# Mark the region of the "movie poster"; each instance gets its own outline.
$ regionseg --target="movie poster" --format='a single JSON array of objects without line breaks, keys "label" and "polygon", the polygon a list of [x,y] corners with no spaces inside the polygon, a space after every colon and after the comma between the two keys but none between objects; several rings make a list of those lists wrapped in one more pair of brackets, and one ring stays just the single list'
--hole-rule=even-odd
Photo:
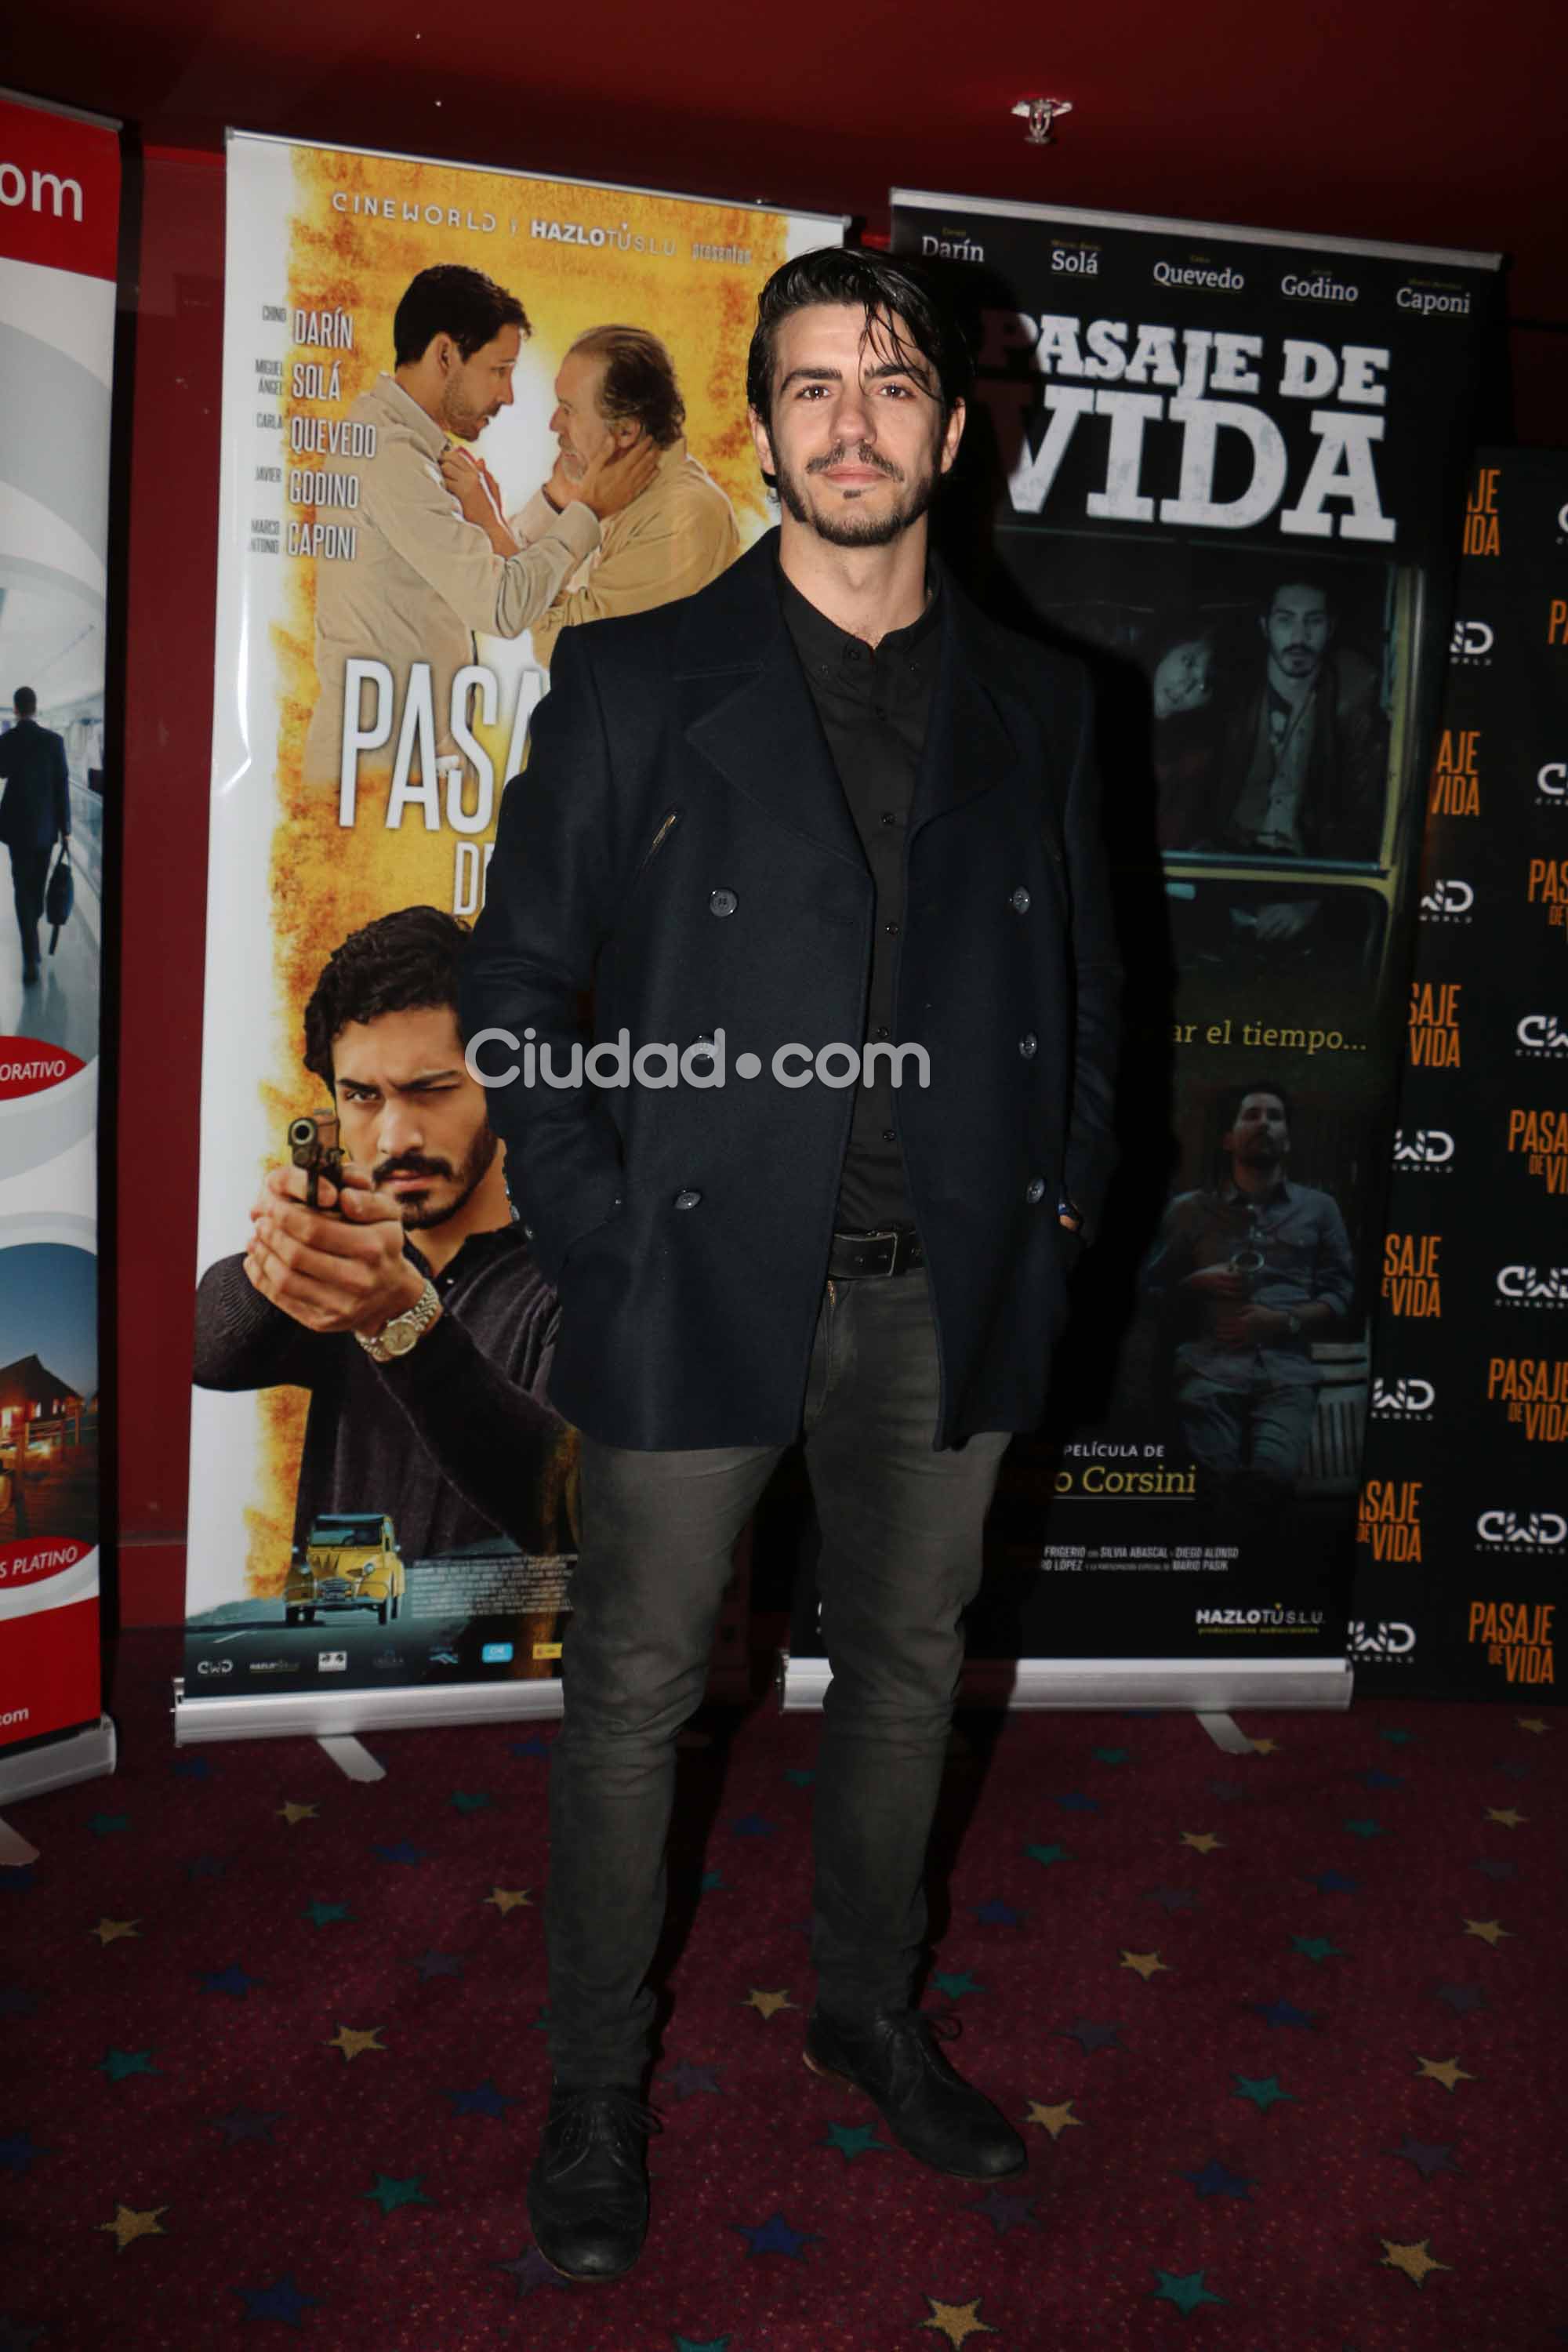
[{"label": "movie poster", "polygon": [[1426,784],[1425,859],[1383,1258],[1369,1433],[1359,1514],[1351,1654],[1360,1681],[1374,1691],[1501,1700],[1529,1709],[1562,1697],[1557,1667],[1568,1545],[1568,1350],[1562,1328],[1568,1286],[1563,1202],[1568,1188],[1568,461],[1560,451],[1482,452],[1470,478],[1442,721]]},{"label": "movie poster", "polygon": [[468,928],[481,907],[501,789],[519,770],[561,632],[688,595],[720,575],[769,520],[744,418],[743,367],[761,284],[791,254],[841,238],[841,221],[238,135],[229,141],[221,536],[208,913],[185,1699],[429,1689],[554,1678],[577,1530],[574,1439],[546,1401],[557,1307],[534,1264],[456,1025],[456,973]]},{"label": "movie poster", "polygon": [[111,392],[120,210],[120,151],[117,126],[7,95],[0,97],[0,1750],[98,1722],[100,1709],[97,1151],[103,808],[120,779],[105,771],[104,706]]},{"label": "movie poster", "polygon": [[1088,659],[1097,678],[1107,830],[1129,966],[1120,1174],[1079,1282],[1047,1428],[1010,1454],[994,1514],[988,1583],[970,1623],[973,1657],[1144,1660],[1333,1669],[1343,1657],[1373,1318],[1384,1276],[1384,1209],[1422,828],[1479,331],[1495,267],[1489,258],[897,193],[894,246],[938,263],[975,330],[979,373],[956,522],[989,522],[984,560],[956,545],[994,614]]}]

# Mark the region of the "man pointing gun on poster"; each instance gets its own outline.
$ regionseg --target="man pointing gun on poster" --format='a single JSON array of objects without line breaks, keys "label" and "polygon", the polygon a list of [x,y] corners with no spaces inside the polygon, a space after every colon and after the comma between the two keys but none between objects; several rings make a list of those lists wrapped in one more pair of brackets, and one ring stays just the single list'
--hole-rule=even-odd
[{"label": "man pointing gun on poster", "polygon": [[318,697],[306,743],[303,771],[307,782],[340,784],[346,718],[356,743],[386,742],[389,767],[396,733],[371,708],[376,690],[369,680],[357,683],[354,709],[344,711],[350,660],[385,665],[400,704],[414,664],[427,665],[436,761],[458,756],[452,723],[452,681],[475,658],[474,633],[517,638],[545,613],[565,581],[600,545],[602,525],[648,488],[659,453],[646,442],[607,445],[564,491],[548,531],[510,554],[498,554],[482,527],[466,518],[442,474],[442,457],[453,445],[471,445],[513,397],[512,373],[530,327],[521,301],[481,272],[457,265],[437,265],[417,274],[400,299],[394,320],[395,373],[383,375],[350,406],[344,446],[356,450],[351,554],[317,557],[315,635]]}]

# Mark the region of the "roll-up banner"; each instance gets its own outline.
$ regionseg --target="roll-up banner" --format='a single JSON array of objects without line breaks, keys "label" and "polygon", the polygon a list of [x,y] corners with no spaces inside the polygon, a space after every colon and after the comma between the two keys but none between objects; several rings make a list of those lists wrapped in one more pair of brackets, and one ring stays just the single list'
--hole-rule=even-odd
[{"label": "roll-up banner", "polygon": [[1011,1452],[992,1517],[989,1572],[970,1622],[970,1656],[1017,1700],[1099,1703],[1121,1692],[1171,1704],[1347,1701],[1346,1630],[1373,1318],[1384,1276],[1384,1216],[1425,796],[1441,679],[1473,386],[1496,258],[895,191],[893,246],[939,265],[977,333],[978,382],[950,520],[989,519],[981,591],[996,616],[1087,657],[1098,679],[1107,832],[1128,949],[1129,1053],[1121,1090],[1122,1166],[1080,1279],[1047,1432]]},{"label": "roll-up banner", "polygon": [[1427,780],[1426,853],[1382,1275],[1350,1650],[1358,1675],[1373,1691],[1504,1700],[1530,1708],[1562,1697],[1557,1665],[1568,1554],[1568,459],[1561,451],[1482,453],[1468,490],[1443,719]]},{"label": "roll-up banner", "polygon": [[[842,238],[843,220],[269,139],[229,138],[222,473],[185,1672],[175,1718],[180,1739],[521,1714],[553,1708],[576,1527],[575,1442],[545,1401],[557,1308],[533,1261],[456,1025],[456,959],[482,898],[501,788],[518,772],[560,632],[694,593],[766,528],[765,496],[744,426],[743,367],[760,285],[790,255]],[[317,1204],[279,1197],[282,1171]],[[364,1349],[361,1328],[406,1344]]]},{"label": "roll-up banner", "polygon": [[116,125],[0,93],[0,840],[6,851],[0,958],[0,1796],[70,1777],[58,1735],[81,1730],[100,1752],[97,1134],[104,794],[120,787],[104,764],[104,694],[110,408],[120,197],[120,143]]}]

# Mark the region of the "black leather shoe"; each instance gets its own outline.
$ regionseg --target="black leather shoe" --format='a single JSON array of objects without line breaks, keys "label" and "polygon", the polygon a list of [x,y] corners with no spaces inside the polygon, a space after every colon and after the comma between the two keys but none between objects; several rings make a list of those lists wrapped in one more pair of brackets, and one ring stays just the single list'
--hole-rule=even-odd
[{"label": "black leather shoe", "polygon": [[554,2084],[539,2153],[528,2181],[527,2208],[536,2243],[547,2263],[563,2276],[580,2281],[609,2281],[623,2275],[637,2262],[649,2219],[645,2141],[663,2128],[657,2115],[628,2087],[608,2084],[574,2089]]},{"label": "black leather shoe", "polygon": [[1027,2161],[1025,2145],[994,2104],[958,2074],[937,2045],[960,2031],[957,2017],[933,2019],[917,2011],[886,2013],[864,2024],[841,2024],[817,2008],[808,2022],[804,2053],[806,2064],[816,2074],[859,2088],[877,2105],[900,2145],[917,2158],[941,2171],[973,2179],[992,2179],[1021,2170]]}]

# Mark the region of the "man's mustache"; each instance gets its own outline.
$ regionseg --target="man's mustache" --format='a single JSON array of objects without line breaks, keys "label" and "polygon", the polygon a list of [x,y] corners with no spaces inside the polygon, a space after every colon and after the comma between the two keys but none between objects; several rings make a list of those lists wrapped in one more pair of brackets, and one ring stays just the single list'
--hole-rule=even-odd
[{"label": "man's mustache", "polygon": [[874,468],[899,481],[904,478],[901,468],[883,457],[867,444],[862,443],[852,454],[846,445],[837,445],[826,454],[807,462],[805,469],[807,474],[818,473],[849,463]]},{"label": "man's mustache", "polygon": [[449,1162],[420,1155],[406,1155],[377,1163],[373,1171],[373,1181],[378,1186],[395,1175],[428,1175],[434,1177],[451,1176],[452,1171]]}]

